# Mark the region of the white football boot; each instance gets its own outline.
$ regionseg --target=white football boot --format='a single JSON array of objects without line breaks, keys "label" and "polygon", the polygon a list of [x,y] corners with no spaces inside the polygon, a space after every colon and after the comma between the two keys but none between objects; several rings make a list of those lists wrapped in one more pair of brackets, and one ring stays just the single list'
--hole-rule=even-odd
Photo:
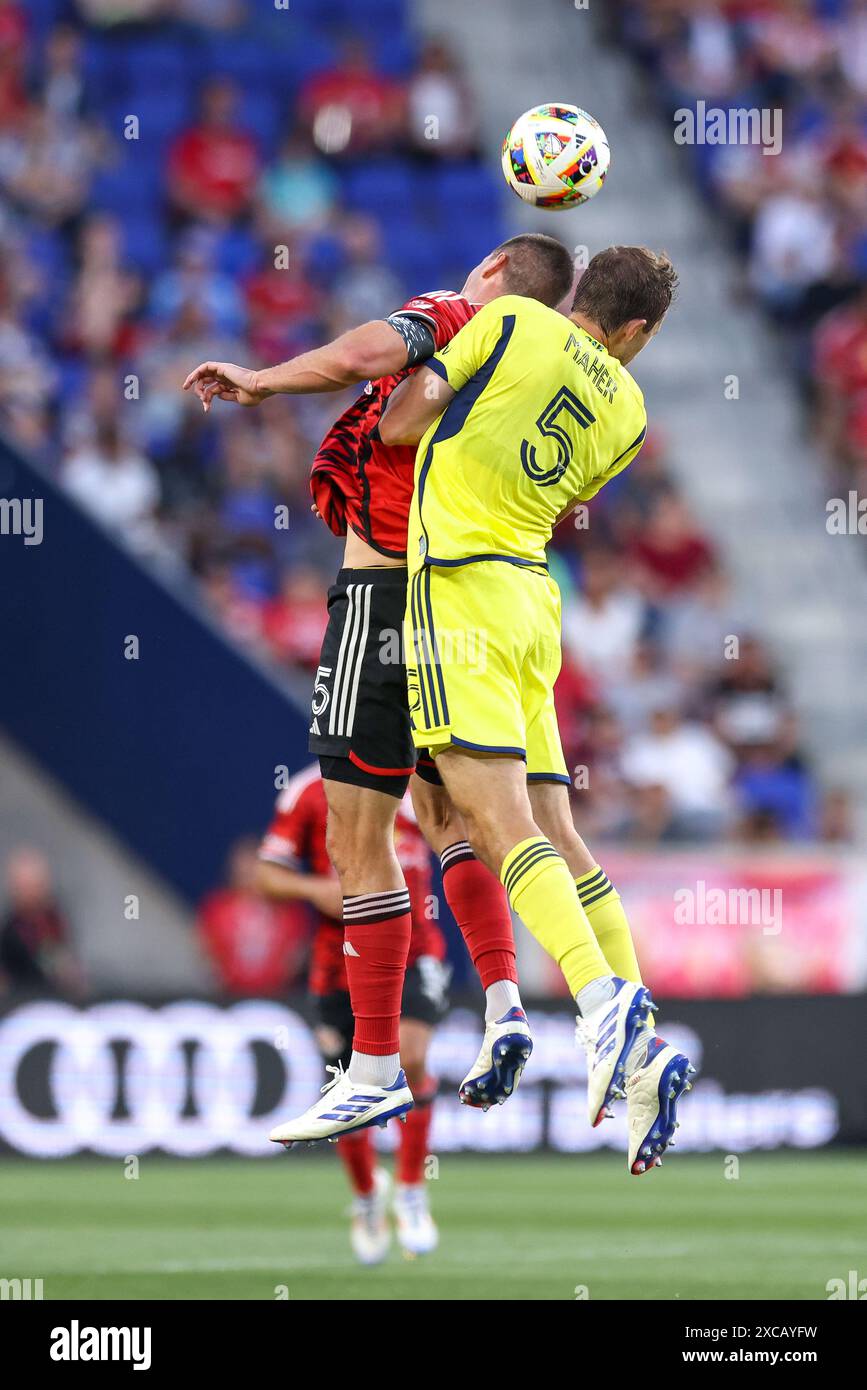
[{"label": "white football boot", "polygon": [[677,1105],[682,1094],[692,1088],[691,1077],[696,1071],[687,1057],[656,1035],[649,1043],[642,1063],[626,1082],[628,1130],[628,1164],[631,1175],[640,1175],[661,1164],[661,1157],[667,1148],[674,1146],[674,1133],[677,1126]]},{"label": "white football boot", "polygon": [[350,1238],[354,1254],[362,1265],[370,1266],[380,1263],[387,1255],[391,1242],[391,1233],[387,1210],[390,1179],[384,1169],[377,1169],[374,1174],[374,1189],[370,1194],[356,1197],[352,1204]]},{"label": "white football boot", "polygon": [[336,1139],[342,1134],[376,1125],[385,1126],[389,1119],[404,1116],[415,1104],[403,1070],[399,1070],[396,1080],[388,1087],[354,1083],[339,1063],[326,1068],[335,1078],[322,1087],[322,1097],[300,1116],[272,1129],[269,1136],[271,1141],[283,1144],[288,1150],[294,1142],[304,1141],[310,1143],[325,1139]]},{"label": "white football boot", "polygon": [[460,1085],[459,1096],[461,1103],[487,1111],[492,1104],[502,1104],[517,1088],[525,1065],[533,1049],[533,1044],[526,1015],[522,1009],[516,1006],[510,1009],[501,1019],[487,1023],[481,1048],[474,1064]]},{"label": "white football boot", "polygon": [[576,1033],[587,1054],[588,1113],[591,1125],[595,1127],[607,1116],[610,1101],[626,1098],[625,1084],[647,1039],[648,1017],[655,1008],[648,990],[645,986],[614,977],[615,994],[587,1017],[577,1019]]},{"label": "white football boot", "polygon": [[396,1223],[398,1241],[406,1254],[412,1256],[428,1254],[435,1250],[439,1241],[438,1229],[430,1214],[426,1189],[424,1182],[412,1185],[396,1184],[393,1208]]}]

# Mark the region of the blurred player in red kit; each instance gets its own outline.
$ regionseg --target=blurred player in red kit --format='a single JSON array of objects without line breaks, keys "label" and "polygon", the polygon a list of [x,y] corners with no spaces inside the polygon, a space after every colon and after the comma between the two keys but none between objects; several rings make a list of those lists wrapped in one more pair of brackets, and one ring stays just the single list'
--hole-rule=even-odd
[{"label": "blurred player in red kit", "polygon": [[[428,1209],[424,1174],[436,1081],[427,1074],[427,1055],[434,1027],[446,1012],[449,969],[444,963],[445,940],[434,918],[430,854],[407,795],[397,810],[394,848],[405,875],[410,898],[412,926],[400,1021],[400,1057],[416,1103],[400,1126],[393,1207],[400,1244],[410,1254],[425,1254],[436,1247],[437,1231]],[[324,1059],[332,1070],[348,1065],[354,1025],[345,964],[341,890],[326,849],[327,799],[317,764],[296,775],[278,797],[274,816],[259,849],[259,889],[272,900],[303,900],[315,910],[316,918],[308,985],[316,1004],[316,1037]],[[390,1241],[388,1214],[389,1177],[378,1167],[370,1128],[342,1134],[338,1148],[354,1192],[352,1246],[361,1263],[375,1264],[387,1254]]]},{"label": "blurred player in red kit", "polygon": [[[463,825],[430,758],[416,754],[412,738],[405,660],[400,649],[407,590],[407,525],[414,484],[415,448],[383,445],[377,430],[390,395],[407,375],[444,348],[483,305],[505,294],[520,294],[560,308],[571,296],[575,272],[571,255],[558,240],[542,234],[521,234],[501,244],[471,271],[460,292],[436,291],[415,297],[382,319],[363,324],[320,348],[259,372],[227,362],[203,362],[188,375],[183,389],[195,390],[207,412],[215,399],[255,407],[275,393],[291,395],[335,391],[366,381],[363,391],[332,426],[312,463],[311,486],[314,508],[334,533],[346,537],[343,565],[328,595],[329,619],[312,691],[309,749],[319,759],[328,805],[328,849],[342,888],[347,974],[355,1023],[349,1068],[305,1115],[272,1130],[271,1139],[284,1144],[323,1138],[409,1111],[414,1097],[401,1067],[398,1042],[402,973],[411,941],[412,917],[407,886],[394,847],[395,816],[411,778],[413,802],[421,829],[442,863],[444,896],[460,928],[486,994],[485,1031],[480,1051],[459,1089],[462,1102],[485,1109],[512,1095],[533,1045],[520,998],[511,917],[501,882],[473,854]],[[563,823],[560,798],[552,798],[536,812],[542,831],[557,845],[576,834],[570,817]]]}]

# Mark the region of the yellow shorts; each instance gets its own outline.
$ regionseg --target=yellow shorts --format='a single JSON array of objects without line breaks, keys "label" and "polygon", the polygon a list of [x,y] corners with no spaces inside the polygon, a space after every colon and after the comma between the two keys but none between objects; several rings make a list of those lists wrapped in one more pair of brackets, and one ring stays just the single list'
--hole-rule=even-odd
[{"label": "yellow shorts", "polygon": [[546,573],[500,561],[483,561],[452,567],[426,566],[410,577],[404,634],[410,708],[415,746],[436,755],[449,745],[483,753],[525,757],[529,779],[570,782],[561,745],[552,689],[561,666],[561,622],[559,589]]}]

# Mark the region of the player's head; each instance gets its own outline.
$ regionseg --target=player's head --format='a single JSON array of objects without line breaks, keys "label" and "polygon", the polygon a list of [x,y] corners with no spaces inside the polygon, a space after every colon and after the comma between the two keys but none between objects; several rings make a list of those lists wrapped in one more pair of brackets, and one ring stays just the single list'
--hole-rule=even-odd
[{"label": "player's head", "polygon": [[527,232],[511,238],[496,248],[470,272],[462,292],[466,298],[475,303],[485,303],[504,294],[517,294],[536,299],[554,309],[570,294],[574,279],[574,265],[571,255],[559,241],[548,235]]},{"label": "player's head", "polygon": [[609,352],[625,365],[632,361],[658,331],[671,304],[677,288],[677,275],[668,257],[639,246],[614,246],[600,252],[592,258],[577,285],[571,315],[585,328],[603,341]]}]

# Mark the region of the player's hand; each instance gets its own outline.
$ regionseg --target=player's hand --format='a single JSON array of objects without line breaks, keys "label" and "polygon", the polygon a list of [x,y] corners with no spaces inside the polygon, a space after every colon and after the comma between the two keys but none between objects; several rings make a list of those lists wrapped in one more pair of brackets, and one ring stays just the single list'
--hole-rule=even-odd
[{"label": "player's hand", "polygon": [[184,391],[193,390],[202,402],[203,409],[207,414],[213,400],[217,398],[248,407],[257,405],[267,398],[268,392],[257,388],[257,377],[254,371],[232,363],[211,361],[200,364],[186,379],[183,387]]}]

